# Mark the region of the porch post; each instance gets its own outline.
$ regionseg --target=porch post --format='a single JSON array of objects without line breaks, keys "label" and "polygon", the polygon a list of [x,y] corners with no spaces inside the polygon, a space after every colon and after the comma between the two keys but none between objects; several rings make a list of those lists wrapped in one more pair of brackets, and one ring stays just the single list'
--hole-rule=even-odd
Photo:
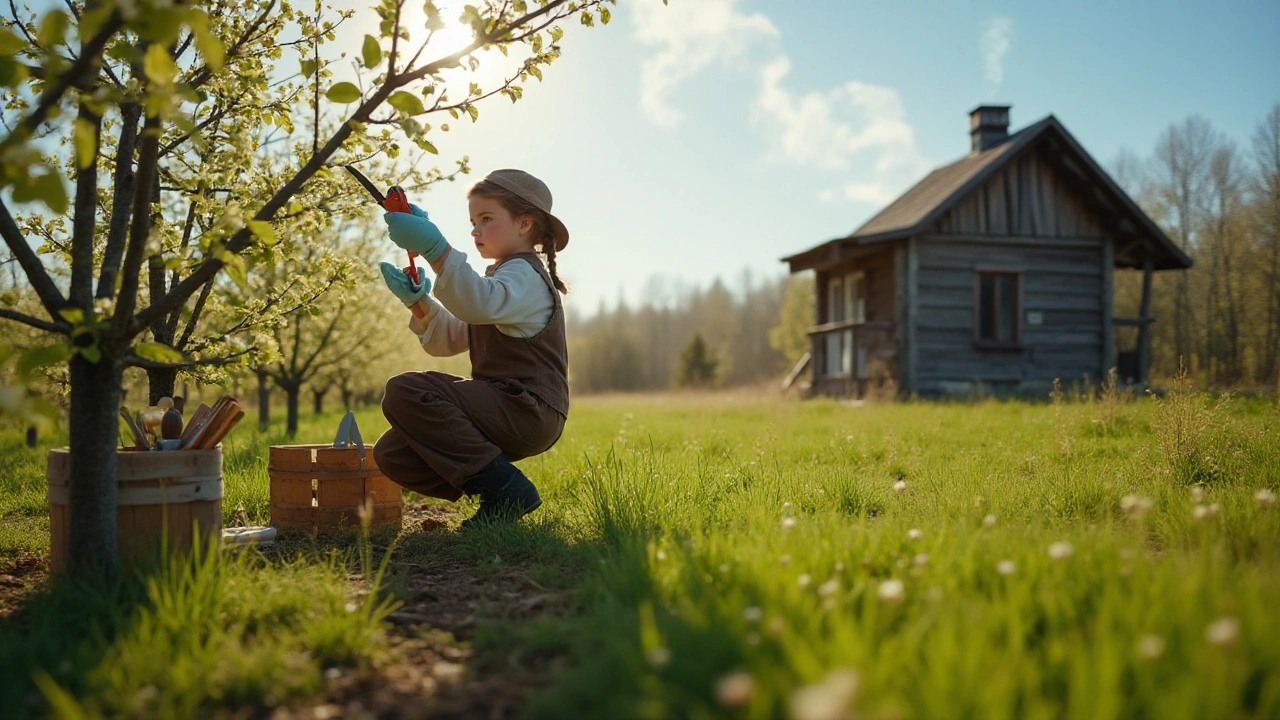
[{"label": "porch post", "polygon": [[1140,322],[1138,342],[1137,383],[1146,384],[1149,380],[1149,365],[1151,361],[1150,328],[1151,319],[1150,310],[1153,272],[1153,261],[1149,253],[1145,255],[1143,263],[1143,275],[1141,301],[1139,315]]}]

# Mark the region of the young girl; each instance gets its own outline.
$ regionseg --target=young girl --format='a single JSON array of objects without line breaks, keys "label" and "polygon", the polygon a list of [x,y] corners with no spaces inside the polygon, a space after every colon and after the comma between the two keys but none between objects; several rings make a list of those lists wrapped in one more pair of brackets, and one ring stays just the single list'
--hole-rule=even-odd
[{"label": "young girl", "polygon": [[[567,351],[561,293],[568,292],[556,273],[555,257],[568,243],[568,230],[551,212],[552,198],[546,184],[524,171],[503,168],[490,173],[467,192],[474,242],[480,257],[495,261],[481,277],[472,270],[461,251],[451,247],[424,211],[414,205],[411,213],[385,213],[391,238],[399,247],[422,254],[436,274],[434,298],[427,294],[431,280],[415,285],[403,270],[382,262],[383,281],[406,307],[424,300],[430,312],[424,320],[412,316],[410,325],[428,354],[448,357],[470,349],[471,379],[434,371],[402,373],[388,380],[381,408],[392,427],[375,443],[374,456],[380,470],[398,484],[424,495],[455,501],[464,494],[480,496],[479,510],[463,526],[494,520],[515,520],[542,504],[535,485],[511,462],[547,451],[559,440],[568,412]],[[537,252],[546,256],[545,267]]]}]

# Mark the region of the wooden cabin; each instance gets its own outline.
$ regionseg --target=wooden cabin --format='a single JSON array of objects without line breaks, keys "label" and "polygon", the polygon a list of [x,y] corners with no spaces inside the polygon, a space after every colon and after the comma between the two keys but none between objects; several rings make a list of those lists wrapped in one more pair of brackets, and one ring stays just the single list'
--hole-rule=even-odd
[{"label": "wooden cabin", "polygon": [[[858,398],[879,387],[901,394],[1043,394],[1055,379],[1099,381],[1114,367],[1123,382],[1145,384],[1150,360],[1150,297],[1153,271],[1190,268],[1191,260],[1149,218],[1052,115],[1009,135],[1009,106],[980,106],[970,113],[971,153],[934,171],[852,233],[785,258],[792,272],[816,271],[815,326],[810,329],[809,393]],[[1142,304],[1138,317],[1113,317],[1114,272],[1118,269],[1142,272]]]}]

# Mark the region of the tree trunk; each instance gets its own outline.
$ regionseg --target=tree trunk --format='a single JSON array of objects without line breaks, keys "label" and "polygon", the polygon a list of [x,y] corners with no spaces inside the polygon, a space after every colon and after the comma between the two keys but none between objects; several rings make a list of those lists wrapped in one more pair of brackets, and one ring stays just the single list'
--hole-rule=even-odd
[{"label": "tree trunk", "polygon": [[167,368],[163,369],[146,369],[149,386],[149,406],[155,406],[161,397],[174,397],[177,373],[177,368]]},{"label": "tree trunk", "polygon": [[313,390],[314,404],[314,414],[318,416],[323,413],[323,400],[327,392],[327,388],[323,389]]},{"label": "tree trunk", "polygon": [[117,432],[123,370],[116,359],[103,356],[98,363],[91,363],[77,355],[70,360],[70,468],[68,522],[69,537],[67,549],[68,569],[74,575],[103,570],[111,574],[118,572],[117,533]]},{"label": "tree trunk", "polygon": [[38,440],[38,432],[36,427],[30,425],[26,432],[26,443],[29,448],[33,448],[36,447]]},{"label": "tree trunk", "polygon": [[284,387],[287,394],[287,434],[290,438],[296,435],[298,426],[298,413],[300,390],[300,385],[292,384]]},{"label": "tree trunk", "polygon": [[260,429],[264,431],[268,429],[269,425],[269,410],[270,388],[267,382],[268,378],[267,373],[260,371],[257,372],[258,384],[258,397],[259,425]]},{"label": "tree trunk", "polygon": [[353,393],[351,390],[346,389],[342,389],[341,392],[344,410],[349,410],[353,409],[352,403]]}]

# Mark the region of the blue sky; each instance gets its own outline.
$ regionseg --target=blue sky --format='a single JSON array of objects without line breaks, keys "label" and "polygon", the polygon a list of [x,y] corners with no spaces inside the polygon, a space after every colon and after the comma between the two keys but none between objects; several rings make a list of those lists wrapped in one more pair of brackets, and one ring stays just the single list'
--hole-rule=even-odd
[{"label": "blue sky", "polygon": [[980,103],[1010,104],[1013,130],[1053,113],[1105,166],[1124,147],[1146,156],[1163,128],[1197,112],[1246,149],[1255,126],[1280,98],[1280,3],[1083,2],[1041,3],[700,0],[621,0],[608,27],[567,27],[563,56],[547,70],[544,83],[529,82],[519,104],[497,97],[483,105],[479,123],[457,122],[448,134],[432,133],[443,168],[461,154],[470,154],[474,174],[462,183],[442,185],[419,199],[457,247],[471,251],[463,190],[493,167],[521,167],[546,180],[572,236],[559,267],[572,288],[570,310],[592,313],[601,301],[667,301],[678,284],[705,284],[718,275],[735,288],[747,268],[758,278],[783,274],[779,258],[849,232],[929,170],[968,152],[967,112]]}]

